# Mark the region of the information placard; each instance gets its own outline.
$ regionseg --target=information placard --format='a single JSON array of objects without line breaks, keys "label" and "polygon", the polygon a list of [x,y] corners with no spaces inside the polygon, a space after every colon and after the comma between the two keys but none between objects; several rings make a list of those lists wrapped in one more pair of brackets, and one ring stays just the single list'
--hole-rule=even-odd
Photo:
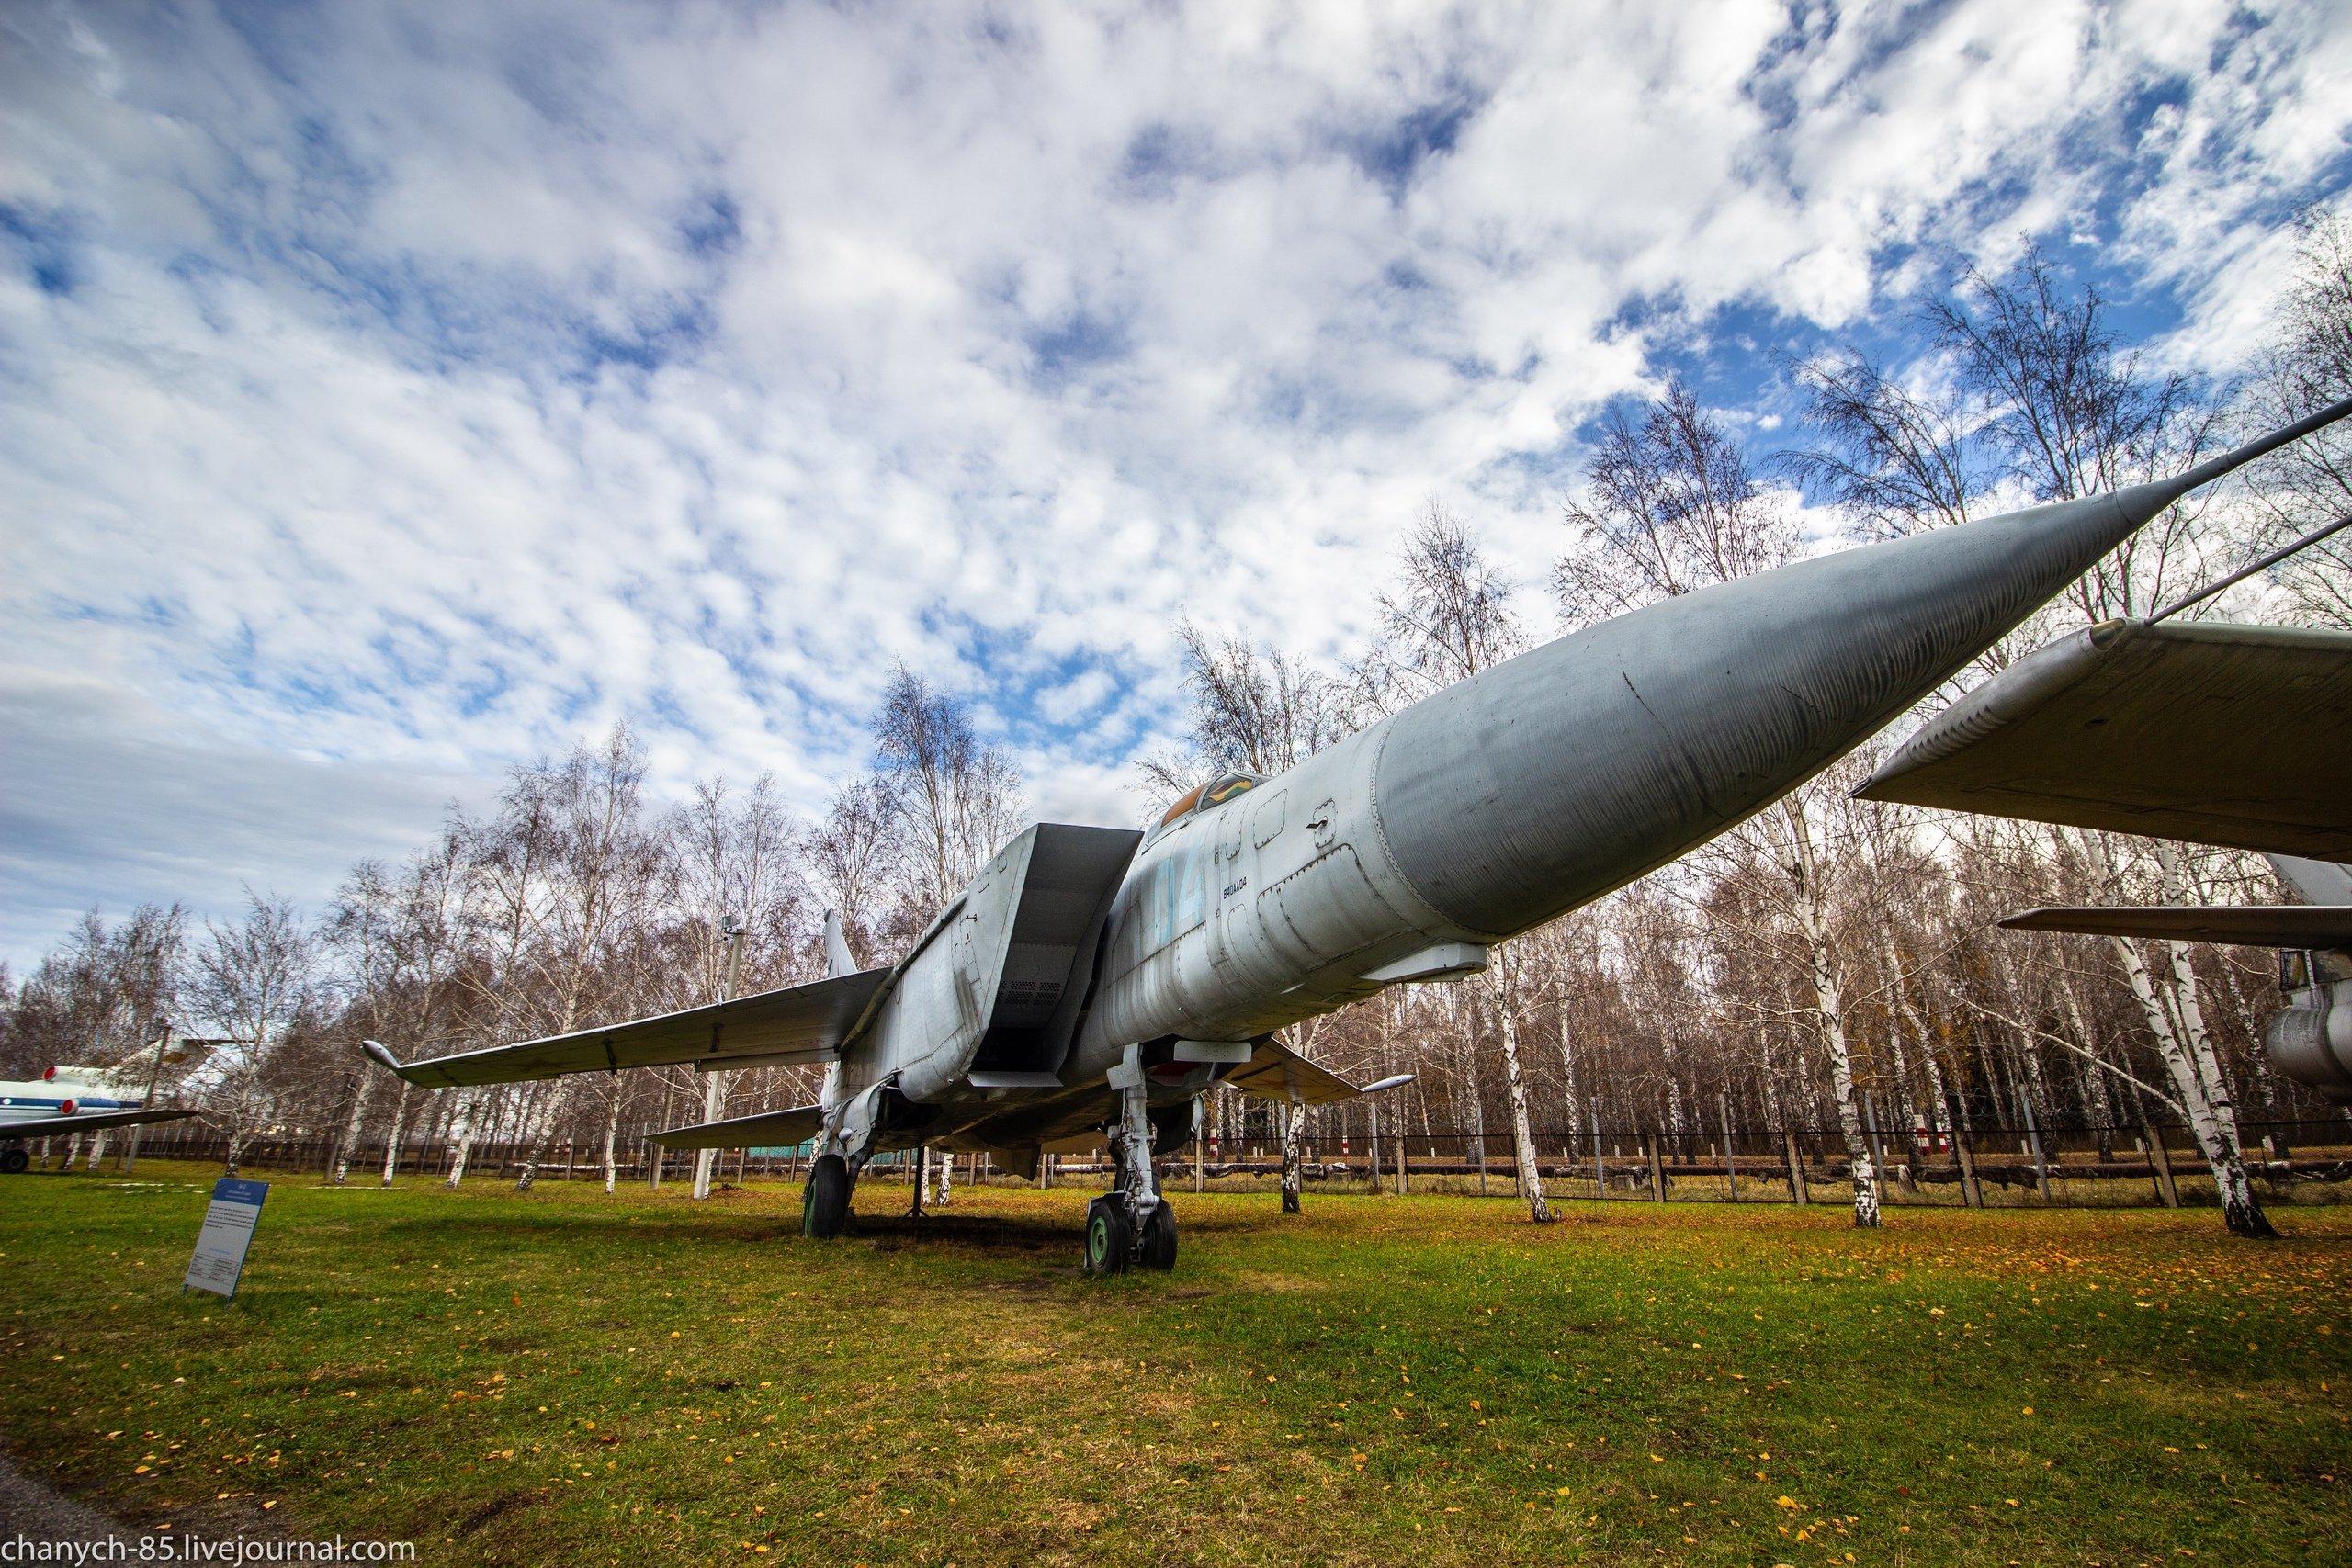
[{"label": "information placard", "polygon": [[182,1289],[201,1289],[232,1298],[269,1186],[265,1182],[224,1178],[217,1181]]}]

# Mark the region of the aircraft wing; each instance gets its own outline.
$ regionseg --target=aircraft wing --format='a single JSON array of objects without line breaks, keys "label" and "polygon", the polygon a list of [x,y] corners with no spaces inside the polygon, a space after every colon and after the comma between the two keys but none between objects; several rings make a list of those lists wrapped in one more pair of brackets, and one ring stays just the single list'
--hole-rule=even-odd
[{"label": "aircraft wing", "polygon": [[48,1136],[130,1125],[159,1123],[188,1118],[199,1113],[188,1109],[160,1110],[130,1110],[41,1118],[37,1120],[0,1122],[0,1138]]},{"label": "aircraft wing", "polygon": [[778,1147],[797,1145],[814,1135],[821,1128],[822,1107],[812,1105],[705,1123],[650,1134],[648,1141],[669,1149]]},{"label": "aircraft wing", "polygon": [[2352,907],[2302,906],[2214,907],[2042,907],[2002,919],[1998,925],[2010,929],[2297,949],[2324,949],[2352,945]]},{"label": "aircraft wing", "polygon": [[830,1060],[836,1055],[891,970],[877,968],[639,1021],[403,1065],[376,1041],[366,1042],[367,1055],[413,1085],[444,1088],[548,1079],[575,1073],[693,1062],[699,1071]]},{"label": "aircraft wing", "polygon": [[1402,1075],[1360,1087],[1306,1060],[1270,1038],[1259,1043],[1250,1061],[1221,1081],[1244,1092],[1287,1102],[1293,1099],[1310,1105],[1333,1103],[1400,1086],[1410,1079],[1412,1075]]},{"label": "aircraft wing", "polygon": [[2352,632],[2211,623],[2114,623],[2087,628],[2030,654],[1920,728],[1855,792],[1861,797],[2335,860],[2352,856]]}]

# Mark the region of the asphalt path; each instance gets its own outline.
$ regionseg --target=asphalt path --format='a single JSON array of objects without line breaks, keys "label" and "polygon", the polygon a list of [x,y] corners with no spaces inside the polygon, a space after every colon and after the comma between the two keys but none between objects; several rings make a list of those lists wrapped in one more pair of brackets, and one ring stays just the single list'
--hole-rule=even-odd
[{"label": "asphalt path", "polygon": [[125,1552],[115,1561],[137,1561],[134,1533],[22,1470],[5,1454],[0,1452],[0,1540],[12,1540],[20,1535],[35,1541],[87,1543],[121,1542]]}]

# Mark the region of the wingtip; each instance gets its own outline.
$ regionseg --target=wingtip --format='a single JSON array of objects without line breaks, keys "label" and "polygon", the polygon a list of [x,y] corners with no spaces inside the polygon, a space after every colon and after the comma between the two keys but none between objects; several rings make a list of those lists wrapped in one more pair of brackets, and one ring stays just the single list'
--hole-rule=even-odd
[{"label": "wingtip", "polygon": [[371,1062],[405,1080],[409,1080],[409,1069],[397,1060],[387,1046],[374,1039],[362,1039],[361,1053]]}]

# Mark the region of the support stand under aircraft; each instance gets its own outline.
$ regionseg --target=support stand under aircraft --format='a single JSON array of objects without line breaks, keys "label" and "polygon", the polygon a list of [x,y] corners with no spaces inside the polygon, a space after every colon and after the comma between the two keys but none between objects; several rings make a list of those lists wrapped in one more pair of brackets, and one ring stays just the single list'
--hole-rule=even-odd
[{"label": "support stand under aircraft", "polygon": [[2169,504],[2243,463],[2352,412],[2347,400],[2170,480],[2034,509],[1801,562],[1658,604],[1555,640],[1428,697],[1271,779],[1230,773],[1181,799],[1146,832],[1040,823],[1008,843],[890,968],[856,971],[834,932],[832,973],[810,984],[629,1023],[406,1065],[372,1042],[369,1055],[414,1085],[453,1088],[691,1061],[700,1070],[820,1061],[828,1069],[818,1104],[656,1134],[670,1148],[818,1143],[806,1201],[808,1235],[840,1234],[863,1166],[883,1149],[989,1150],[1017,1166],[1065,1138],[1107,1134],[1118,1155],[1118,1186],[1090,1207],[1089,1267],[1172,1264],[1176,1235],[1151,1164],[1191,1136],[1201,1095],[1216,1081],[1310,1101],[1366,1093],[1285,1051],[1274,1032],[1399,984],[1455,978],[1484,967],[1487,948],[1664,865],[1776,799],[1903,713]]}]

